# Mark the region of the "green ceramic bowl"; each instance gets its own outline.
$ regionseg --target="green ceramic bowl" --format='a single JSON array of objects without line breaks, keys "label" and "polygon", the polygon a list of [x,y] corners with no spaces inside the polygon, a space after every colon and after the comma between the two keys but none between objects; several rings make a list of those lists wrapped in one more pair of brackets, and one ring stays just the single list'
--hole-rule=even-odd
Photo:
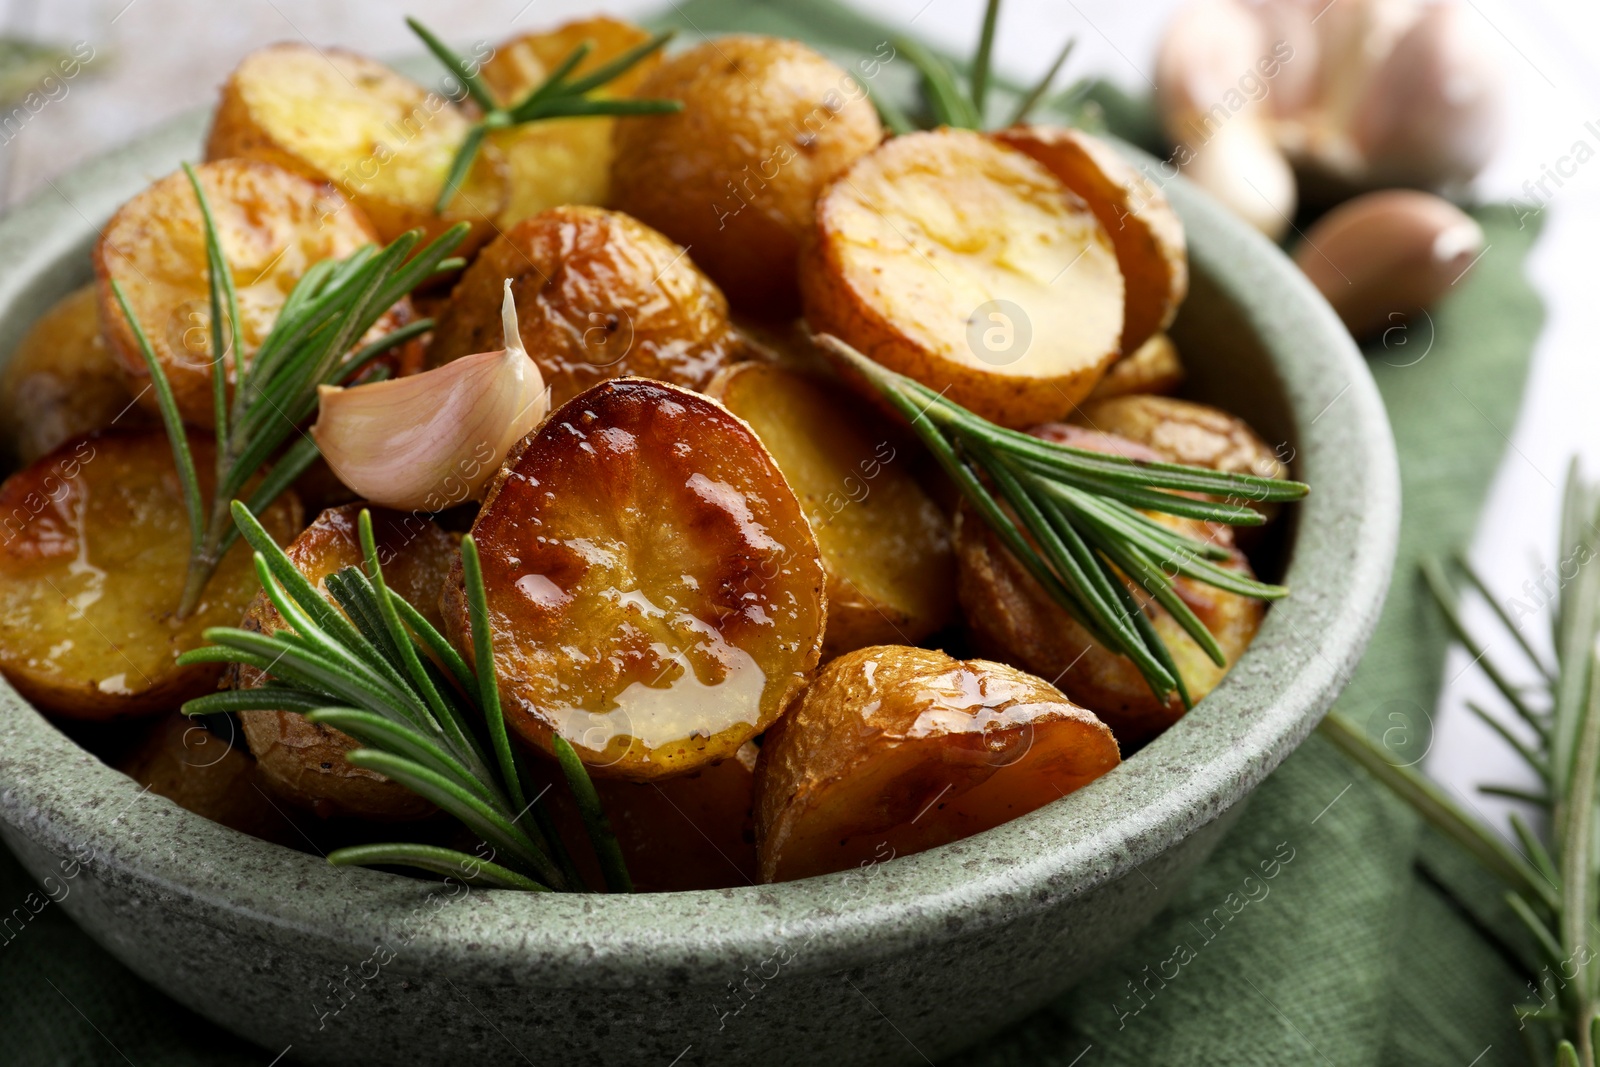
[{"label": "green ceramic bowl", "polygon": [[[325,1063],[475,1063],[531,1058],[560,1063],[888,1064],[941,1057],[1034,1011],[1104,959],[1152,917],[1225,831],[1242,800],[1313,728],[1348,677],[1376,620],[1391,569],[1399,511],[1397,467],[1384,409],[1358,353],[1333,313],[1277,249],[1179,180],[1168,189],[1188,228],[1194,285],[1174,332],[1190,368],[1193,395],[1226,405],[1293,452],[1293,469],[1314,491],[1289,519],[1284,576],[1294,594],[1271,610],[1250,652],[1194,712],[1107,777],[1056,804],[957,844],[849,873],[779,885],[625,898],[463,891],[380,872],[331,868],[316,857],[243,836],[147,794],[74,744],[0,681],[0,834],[37,878],[71,882],[62,906],[111,953],[180,1002],[270,1049]],[[204,119],[196,115],[76,171],[0,222],[0,360],[51,302],[87,279],[95,230],[124,200],[198,149]]]}]

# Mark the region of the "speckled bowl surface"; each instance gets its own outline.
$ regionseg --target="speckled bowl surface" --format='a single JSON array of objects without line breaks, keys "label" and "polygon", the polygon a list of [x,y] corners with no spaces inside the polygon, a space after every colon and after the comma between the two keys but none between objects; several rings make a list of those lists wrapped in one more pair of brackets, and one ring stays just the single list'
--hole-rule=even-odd
[{"label": "speckled bowl surface", "polygon": [[[1314,492],[1291,516],[1284,577],[1294,594],[1273,608],[1248,654],[1195,711],[1111,774],[1064,800],[970,840],[852,872],[780,885],[626,898],[466,891],[379,872],[347,869],[233,832],[151,795],[83,751],[0,682],[0,835],[37,877],[71,878],[63,906],[120,960],[180,1001],[268,1048],[315,1062],[650,1064],[878,1064],[936,1059],[1024,1016],[1085,974],[1149,920],[1222,834],[1240,802],[1313,728],[1351,672],[1381,608],[1394,552],[1400,500],[1392,439],[1374,383],[1336,317],[1279,251],[1179,180],[1167,189],[1188,228],[1194,285],[1174,333],[1191,371],[1190,395],[1226,405],[1293,454],[1293,470]],[[0,360],[53,300],[87,279],[95,231],[123,200],[198,151],[204,119],[194,115],[62,178],[0,223]]]}]

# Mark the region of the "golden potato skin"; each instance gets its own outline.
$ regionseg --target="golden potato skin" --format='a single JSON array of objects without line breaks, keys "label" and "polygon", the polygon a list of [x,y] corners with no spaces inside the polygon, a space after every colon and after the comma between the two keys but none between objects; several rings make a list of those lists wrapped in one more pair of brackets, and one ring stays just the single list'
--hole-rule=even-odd
[{"label": "golden potato skin", "polygon": [[[70,442],[0,484],[0,672],[39,709],[68,718],[102,720],[167,711],[214,688],[222,668],[209,665],[178,668],[176,657],[203,644],[205,628],[235,625],[259,587],[247,544],[235,544],[214,574],[197,609],[186,619],[175,618],[187,571],[190,531],[169,443],[162,431],[109,431]],[[259,516],[278,543],[286,543],[301,526],[300,504],[290,492]],[[209,497],[215,455],[209,441],[196,437],[189,441],[204,492]]]},{"label": "golden potato skin", "polygon": [[757,840],[762,882],[782,881],[842,870],[949,843],[993,827],[1054,801],[1104,774],[1121,760],[1110,729],[1046,682],[1005,664],[979,660],[956,660],[941,652],[901,646],[874,646],[848,653],[827,665],[765,739],[757,769]]},{"label": "golden potato skin", "polygon": [[1150,338],[1170,326],[1188,289],[1186,241],[1182,224],[1162,190],[1105,141],[1081,130],[1046,125],[1018,125],[994,134],[998,140],[1035,158],[1090,206],[1110,234],[1125,284],[1124,320],[1121,349],[1124,355],[1133,353]]},{"label": "golden potato skin", "polygon": [[[569,204],[606,204],[609,198],[614,117],[582,117],[545,120],[492,132],[488,139],[504,159],[509,172],[509,200],[497,221],[501,230],[549,208]],[[479,73],[499,103],[506,107],[524,100],[578,46],[589,41],[591,50],[570,76],[582,77],[649,39],[648,32],[633,24],[603,16],[573,21],[550,31],[530,33],[500,44]],[[661,62],[656,52],[590,95],[597,97],[628,97]]]},{"label": "golden potato skin", "polygon": [[523,346],[540,368],[556,407],[601,381],[624,376],[647,377],[701,389],[742,351],[742,342],[728,321],[726,301],[713,283],[668,239],[624,214],[590,206],[557,207],[523,221],[488,246],[462,277],[442,315],[427,357],[433,367],[473,353],[500,350],[504,344],[501,312],[504,279],[511,278]]},{"label": "golden potato skin", "polygon": [[11,450],[20,464],[27,465],[66,442],[87,433],[110,427],[114,422],[127,429],[149,425],[151,420],[135,403],[120,366],[109,354],[101,330],[95,287],[90,284],[68,294],[45,312],[18,344],[0,377],[0,425],[5,425]]},{"label": "golden potato skin", "polygon": [[[152,412],[158,411],[154,390],[145,388],[150,377],[133,331],[110,288],[113,281],[119,282],[169,381],[185,423],[201,427],[214,426],[209,288],[202,216],[188,177],[180,171],[161,179],[124,205],[106,226],[93,251],[99,306],[107,342],[144,405]],[[333,189],[266,163],[233,159],[200,165],[198,169],[237,288],[245,355],[248,361],[271,329],[290,290],[313,264],[326,258],[346,256],[377,239],[368,222]],[[409,300],[403,300],[373,327],[373,338],[411,320]],[[227,363],[230,386],[236,377],[231,356]]]},{"label": "golden potato skin", "polygon": [[849,393],[846,386],[768,364],[744,363],[728,368],[712,384],[708,392],[755,429],[796,493],[817,538],[827,578],[828,620],[822,660],[868,645],[917,642],[950,623],[954,613],[954,568],[946,516],[911,475],[910,458],[897,436],[873,430],[886,424],[873,408]]},{"label": "golden potato skin", "polygon": [[1185,374],[1178,351],[1168,335],[1159,332],[1133,352],[1116,360],[1089,395],[1087,402],[1134,394],[1171,394],[1182,384]]},{"label": "golden potato skin", "polygon": [[852,165],[817,204],[816,238],[802,260],[801,283],[806,319],[814,332],[833,334],[886,367],[910,376],[992,422],[1019,428],[1061,417],[1088,394],[1120,351],[1124,287],[1109,234],[1087,205],[1029,156],[972,131],[945,128],[893,138]]},{"label": "golden potato skin", "polygon": [[[712,399],[666,383],[630,378],[601,383],[552,414],[496,476],[472,531],[481,555],[503,705],[508,722],[523,739],[549,752],[558,730],[597,776],[652,780],[687,772],[728,757],[774,721],[817,664],[826,618],[823,570],[815,538],[794,494],[755,432]],[[453,643],[470,657],[472,646],[462,573],[458,564],[445,589],[445,621]]]},{"label": "golden potato skin", "polygon": [[[262,780],[275,795],[324,817],[346,816],[366,819],[397,820],[419,818],[432,812],[433,805],[378,773],[349,765],[343,755],[359,744],[347,734],[323,724],[312,723],[299,713],[257,710],[238,713]],[[374,538],[387,584],[437,626],[442,623],[438,598],[457,552],[455,540],[432,522],[418,516],[372,507]],[[320,590],[325,579],[347,567],[364,565],[357,520],[363,505],[353,504],[325,511],[284,550],[292,562]],[[241,625],[246,629],[272,634],[286,628],[281,615],[262,591],[252,601]],[[234,688],[256,688],[268,679],[259,671],[242,665],[234,670]]]},{"label": "golden potato skin", "polygon": [[1288,478],[1288,470],[1274,451],[1244,420],[1212,406],[1166,396],[1132,395],[1086,403],[1073,414],[1071,421],[1082,426],[1145,444],[1161,454],[1167,461],[1223,471],[1279,479]]},{"label": "golden potato skin", "polygon": [[440,215],[433,210],[456,151],[470,126],[469,118],[448,100],[371,59],[343,49],[314,47],[308,43],[284,42],[258,49],[245,57],[224,84],[205,147],[207,161],[234,158],[262,160],[317,181],[331,183],[363,212],[386,244],[415,227],[432,237],[462,220],[473,226],[458,252],[468,254],[494,235],[493,222],[509,196],[506,166],[494,144],[484,144],[467,179]]},{"label": "golden potato skin", "polygon": [[812,226],[817,198],[827,184],[882,139],[883,129],[861,83],[817,52],[797,41],[739,34],[708,41],[669,58],[638,87],[636,96],[682,100],[682,113],[621,119],[616,126],[611,205],[647,222],[684,246],[741,311],[773,318],[795,315],[799,309],[795,262]]},{"label": "golden potato skin", "polygon": [[[1051,679],[1073,700],[1094,712],[1111,727],[1122,746],[1140,745],[1159,734],[1185,713],[1175,693],[1165,703],[1157,700],[1132,662],[1101,647],[1047,595],[971,509],[963,503],[955,522],[959,599],[975,643],[981,651]],[[1197,702],[1216,685],[1249,646],[1264,615],[1265,603],[1179,577],[1173,588],[1211,632],[1223,652],[1229,667],[1217,667],[1160,605],[1145,602],[1145,613],[1171,652],[1193,701]],[[1153,462],[1167,459],[1140,443],[1059,423],[1031,431],[1047,440]],[[1220,564],[1250,574],[1249,563],[1235,548],[1231,527],[1157,514],[1156,519],[1185,535],[1233,550],[1231,562]],[[1142,603],[1149,598],[1130,584]]]}]

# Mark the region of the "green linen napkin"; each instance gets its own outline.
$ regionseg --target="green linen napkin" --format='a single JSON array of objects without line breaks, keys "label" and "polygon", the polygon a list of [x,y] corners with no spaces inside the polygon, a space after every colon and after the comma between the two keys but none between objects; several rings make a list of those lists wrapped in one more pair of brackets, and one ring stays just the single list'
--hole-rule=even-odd
[{"label": "green linen napkin", "polygon": [[[1449,845],[1431,837],[1403,807],[1315,735],[1260,787],[1235,827],[1162,916],[1106,967],[1042,1012],[957,1058],[966,1067],[1140,1065],[1482,1065],[1522,1062],[1521,1044],[1509,1006],[1525,993],[1520,979],[1457,901],[1493,902],[1495,888]],[[1415,559],[1466,543],[1516,413],[1542,308],[1523,277],[1522,263],[1535,237],[1502,208],[1479,210],[1490,250],[1427,322],[1391,334],[1368,354],[1395,426],[1406,506],[1395,585],[1371,648],[1339,706],[1411,760],[1426,747],[1446,638],[1413,581]],[[7,1061],[22,1064],[259,1065],[272,1059],[156,993],[96,946],[55,905],[46,905],[15,939],[0,939],[0,1025]],[[889,30],[828,0],[688,0],[662,18],[694,35],[744,30],[803,38],[849,63],[891,36]],[[1096,92],[1113,127],[1137,141],[1151,129],[1147,112],[1102,89]],[[21,904],[35,888],[14,860],[0,850],[0,905]],[[904,92],[910,71],[886,69],[878,90]]]}]

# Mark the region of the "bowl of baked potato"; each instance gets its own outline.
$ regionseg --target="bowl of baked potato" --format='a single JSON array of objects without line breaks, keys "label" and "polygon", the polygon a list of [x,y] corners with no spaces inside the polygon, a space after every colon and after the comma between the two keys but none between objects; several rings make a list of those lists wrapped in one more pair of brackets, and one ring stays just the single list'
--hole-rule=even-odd
[{"label": "bowl of baked potato", "polygon": [[441,90],[359,54],[285,43],[246,56],[208,110],[78,169],[0,221],[0,399],[7,456],[0,491],[0,834],[48,894],[115,956],[185,1005],[270,1049],[315,1062],[475,1062],[522,1053],[604,1063],[893,1063],[946,1055],[1042,1006],[1131,937],[1214,847],[1253,788],[1314,727],[1350,674],[1381,608],[1397,535],[1398,477],[1382,404],[1341,322],[1278,250],[1152,159],[1107,138],[1048,124],[886,131],[863,78],[800,42],[745,34],[669,51],[637,26],[596,18],[505,42],[469,63],[429,40],[449,72]]}]

